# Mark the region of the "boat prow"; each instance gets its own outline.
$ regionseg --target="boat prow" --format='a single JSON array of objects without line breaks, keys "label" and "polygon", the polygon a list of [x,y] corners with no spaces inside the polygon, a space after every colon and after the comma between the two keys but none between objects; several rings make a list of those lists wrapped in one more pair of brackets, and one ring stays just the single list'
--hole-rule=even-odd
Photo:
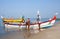
[{"label": "boat prow", "polygon": [[[56,16],[53,17],[53,18],[47,21],[41,22],[40,25],[40,28],[46,28],[47,27],[53,26],[56,20]],[[35,29],[36,27],[38,28],[39,28],[39,27],[37,27],[38,25],[39,24],[34,25]]]}]

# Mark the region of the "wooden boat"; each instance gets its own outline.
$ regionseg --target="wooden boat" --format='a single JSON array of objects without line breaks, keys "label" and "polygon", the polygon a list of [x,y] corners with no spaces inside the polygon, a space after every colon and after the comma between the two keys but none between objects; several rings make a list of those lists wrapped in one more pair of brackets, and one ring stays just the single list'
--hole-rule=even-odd
[{"label": "wooden boat", "polygon": [[[3,20],[4,26],[7,28],[25,28],[26,27],[26,23],[25,22],[24,24],[22,20],[5,20],[7,19]],[[41,28],[48,27],[54,25],[54,24],[56,20],[56,16],[54,16],[54,17],[47,21],[36,23],[30,23],[30,28],[36,29],[40,27]],[[20,21],[21,23],[19,23]],[[11,22],[13,23],[10,23]],[[41,26],[38,26],[39,25]]]},{"label": "wooden boat", "polygon": [[5,18],[1,19],[4,21],[2,22],[11,23],[20,23],[24,22],[24,18],[16,19],[11,18],[9,19]]}]

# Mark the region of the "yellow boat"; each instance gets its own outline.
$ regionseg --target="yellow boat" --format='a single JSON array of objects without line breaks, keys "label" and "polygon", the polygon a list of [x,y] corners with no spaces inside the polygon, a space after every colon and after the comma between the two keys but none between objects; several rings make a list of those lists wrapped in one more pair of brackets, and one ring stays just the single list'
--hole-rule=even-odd
[{"label": "yellow boat", "polygon": [[16,19],[11,19],[3,18],[3,22],[12,23],[23,23],[24,22],[24,18]]}]

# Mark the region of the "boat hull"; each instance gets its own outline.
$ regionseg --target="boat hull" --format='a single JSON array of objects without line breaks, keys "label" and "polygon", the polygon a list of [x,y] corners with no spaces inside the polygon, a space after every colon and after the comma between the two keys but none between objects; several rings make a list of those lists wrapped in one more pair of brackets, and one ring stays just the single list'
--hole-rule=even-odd
[{"label": "boat hull", "polygon": [[[50,27],[50,26],[54,25],[55,21],[54,19],[53,21],[40,24],[40,28]],[[5,24],[5,27],[8,28],[18,28],[23,29],[21,28],[26,28],[26,26],[22,25],[24,26],[15,25]],[[38,24],[33,24],[35,25],[30,25],[30,28],[37,29],[39,28]],[[27,27],[28,29],[28,26]]]}]

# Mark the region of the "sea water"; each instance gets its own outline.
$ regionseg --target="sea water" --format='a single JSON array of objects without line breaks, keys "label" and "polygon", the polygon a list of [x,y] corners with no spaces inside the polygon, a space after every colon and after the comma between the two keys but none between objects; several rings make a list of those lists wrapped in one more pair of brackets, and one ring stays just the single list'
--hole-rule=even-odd
[{"label": "sea water", "polygon": [[[3,22],[1,18],[0,19],[0,36],[6,34],[6,31],[5,33]],[[41,22],[49,20],[49,18],[43,18],[40,20]],[[31,23],[32,22],[36,21],[36,18],[30,18]],[[55,23],[59,22],[57,19]]]}]

